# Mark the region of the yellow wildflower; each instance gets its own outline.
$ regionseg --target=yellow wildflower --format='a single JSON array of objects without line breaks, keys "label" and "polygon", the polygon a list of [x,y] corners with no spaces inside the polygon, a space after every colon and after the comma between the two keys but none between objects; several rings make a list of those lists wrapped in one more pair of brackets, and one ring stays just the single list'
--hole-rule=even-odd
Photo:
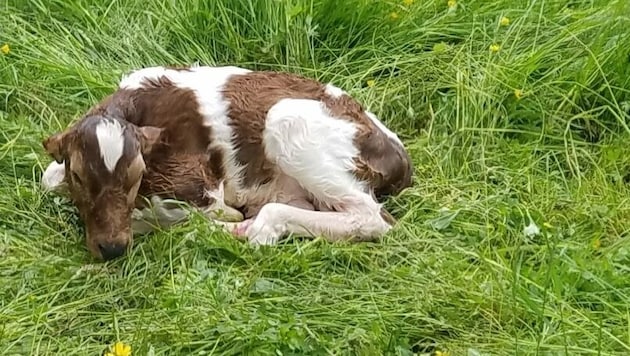
[{"label": "yellow wildflower", "polygon": [[9,44],[4,44],[1,48],[0,46],[0,52],[1,50],[4,54],[8,54],[10,51],[10,49]]},{"label": "yellow wildflower", "polygon": [[601,241],[599,238],[595,240],[592,244],[593,249],[598,250],[601,246]]},{"label": "yellow wildflower", "polygon": [[504,26],[508,26],[510,24],[510,20],[509,18],[504,16],[500,20],[500,25]]},{"label": "yellow wildflower", "polygon": [[523,96],[523,91],[520,89],[515,89],[514,91],[514,95],[519,101]]},{"label": "yellow wildflower", "polygon": [[447,50],[449,45],[444,42],[441,42],[439,43],[434,44],[433,49],[434,52],[443,52]]},{"label": "yellow wildflower", "polygon": [[456,7],[457,3],[456,0],[448,0],[448,3],[447,4],[449,8],[453,8]]},{"label": "yellow wildflower", "polygon": [[490,50],[493,52],[498,52],[501,48],[499,44],[493,44],[490,46]]},{"label": "yellow wildflower", "polygon": [[390,13],[389,17],[393,20],[395,20],[399,18],[399,16],[397,12],[394,12]]},{"label": "yellow wildflower", "polygon": [[366,84],[367,84],[368,87],[372,87],[375,86],[375,80],[367,80]]},{"label": "yellow wildflower", "polygon": [[111,351],[106,353],[105,356],[131,356],[131,346],[129,345],[125,345],[124,343],[120,342],[116,342],[113,347]]},{"label": "yellow wildflower", "polygon": [[409,6],[413,4],[414,0],[403,0],[403,4],[406,6]]}]

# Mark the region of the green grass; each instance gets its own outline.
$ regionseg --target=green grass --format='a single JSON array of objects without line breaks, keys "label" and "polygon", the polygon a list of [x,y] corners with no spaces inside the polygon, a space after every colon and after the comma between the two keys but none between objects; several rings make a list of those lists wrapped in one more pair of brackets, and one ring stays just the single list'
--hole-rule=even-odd
[{"label": "green grass", "polygon": [[[134,355],[267,354],[312,354],[407,355],[449,350],[454,355],[630,355],[630,193],[626,182],[630,180],[630,6],[627,0],[496,0],[460,0],[450,12],[446,0],[416,0],[410,7],[401,1],[335,0],[242,1],[92,0],[6,0],[0,4],[0,44],[10,44],[10,53],[0,56],[0,328],[0,352],[9,355],[95,355],[117,340],[132,344]],[[360,99],[403,137],[416,163],[415,186],[386,204],[401,222],[382,242],[358,245],[326,243],[320,240],[290,239],[276,247],[253,249],[211,228],[200,216],[179,227],[138,239],[129,257],[108,263],[95,263],[87,254],[75,209],[66,201],[41,191],[38,179],[50,160],[43,151],[40,140],[66,126],[115,87],[121,73],[142,66],[197,62],[209,65],[235,64],[255,69],[287,70],[337,84]],[[540,235],[526,236],[523,229],[532,221],[540,228]],[[510,18],[510,26],[499,26],[502,15]],[[488,50],[494,42],[502,46],[497,53]],[[525,93],[518,101],[515,89]]]}]

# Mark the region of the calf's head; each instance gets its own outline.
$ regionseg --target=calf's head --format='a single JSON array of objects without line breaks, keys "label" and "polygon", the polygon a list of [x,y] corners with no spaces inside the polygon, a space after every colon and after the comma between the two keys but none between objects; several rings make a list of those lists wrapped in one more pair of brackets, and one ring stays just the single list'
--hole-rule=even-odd
[{"label": "calf's head", "polygon": [[71,199],[77,207],[80,216],[86,227],[86,241],[88,249],[95,258],[109,260],[123,255],[132,241],[131,215],[145,168],[143,154],[147,154],[159,138],[161,130],[153,127],[138,127],[125,121],[98,115],[85,117],[73,127],[49,137],[43,141],[44,148],[57,162],[65,166],[65,182]]}]

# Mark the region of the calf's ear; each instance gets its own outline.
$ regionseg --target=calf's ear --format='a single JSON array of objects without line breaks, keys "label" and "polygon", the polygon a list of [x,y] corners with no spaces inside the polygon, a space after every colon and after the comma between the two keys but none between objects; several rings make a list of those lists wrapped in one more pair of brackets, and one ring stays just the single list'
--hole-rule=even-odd
[{"label": "calf's ear", "polygon": [[70,140],[72,133],[71,131],[63,131],[52,135],[42,141],[42,144],[47,153],[58,163],[62,163],[67,157],[68,153],[68,144]]}]

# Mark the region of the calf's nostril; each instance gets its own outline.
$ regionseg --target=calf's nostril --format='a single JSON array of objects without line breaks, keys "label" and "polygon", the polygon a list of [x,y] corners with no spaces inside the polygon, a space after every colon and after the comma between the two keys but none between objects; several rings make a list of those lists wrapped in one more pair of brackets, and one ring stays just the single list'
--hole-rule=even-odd
[{"label": "calf's nostril", "polygon": [[108,261],[124,255],[126,249],[126,245],[118,244],[98,244],[98,247],[104,260]]}]

